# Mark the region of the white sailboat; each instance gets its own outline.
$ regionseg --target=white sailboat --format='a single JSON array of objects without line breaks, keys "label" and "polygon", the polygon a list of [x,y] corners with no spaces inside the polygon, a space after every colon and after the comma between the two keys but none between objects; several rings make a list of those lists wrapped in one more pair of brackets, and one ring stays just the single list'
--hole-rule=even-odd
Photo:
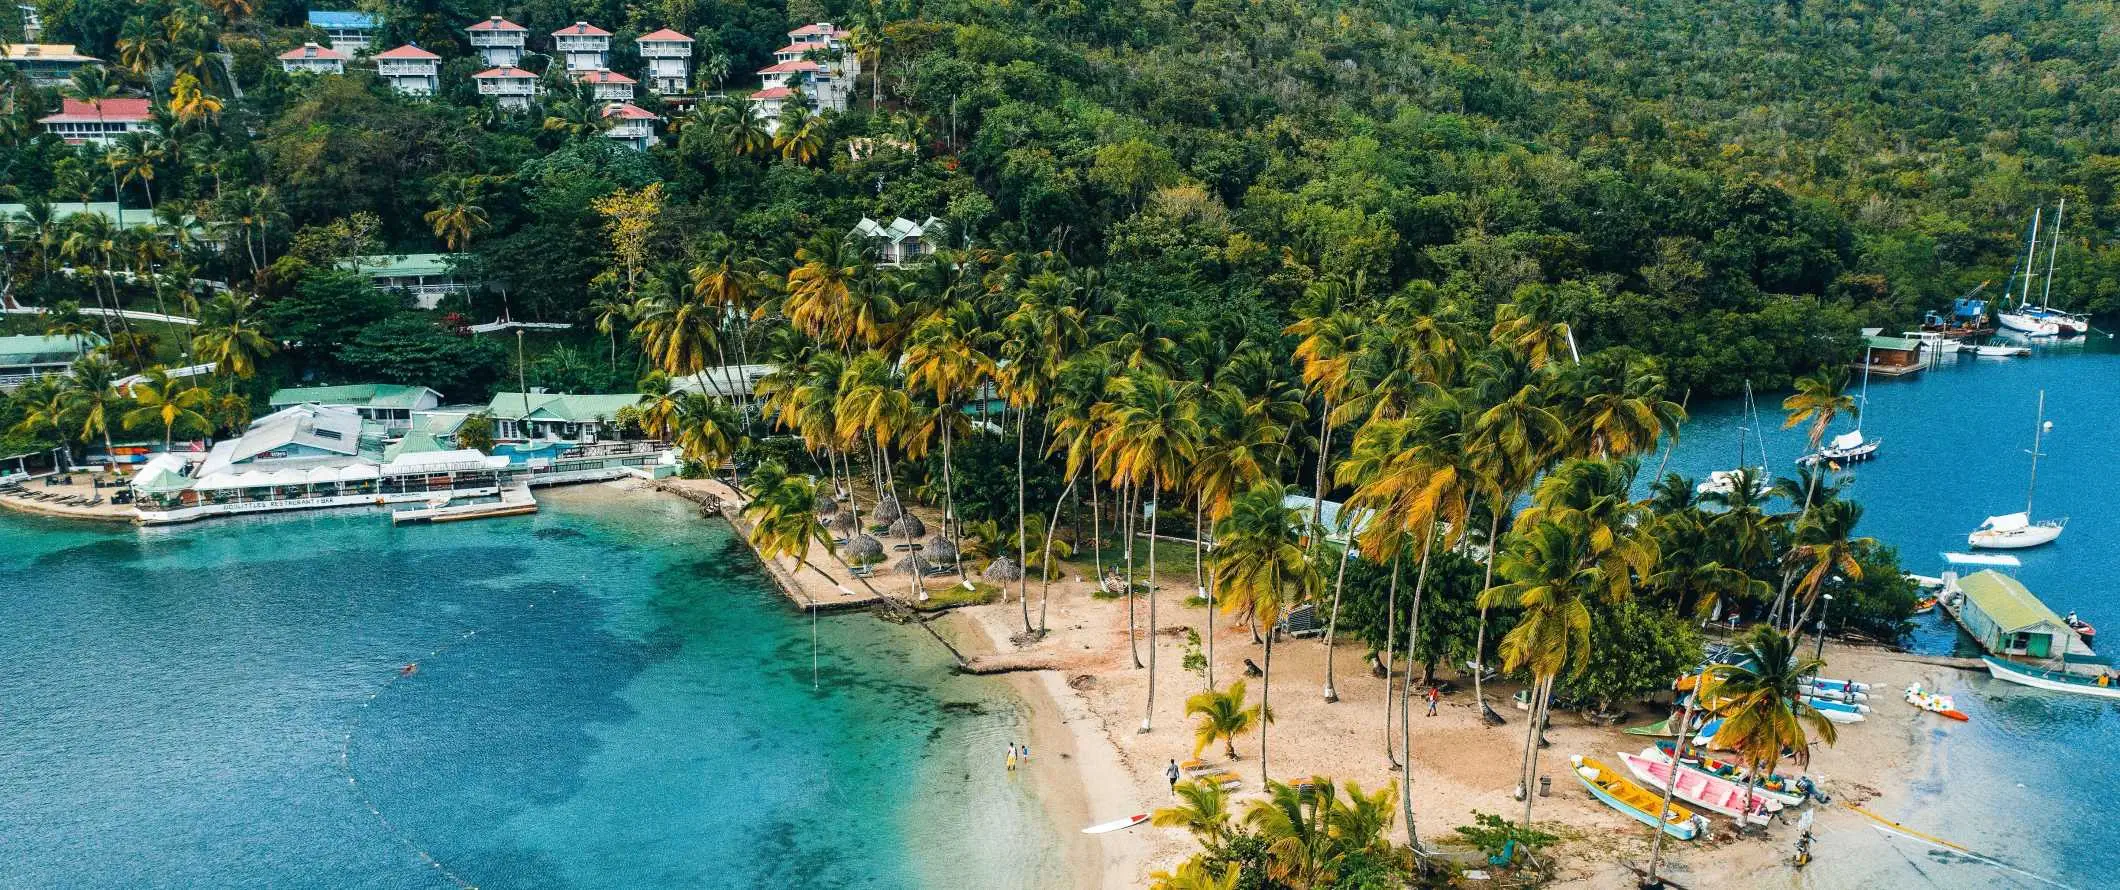
[{"label": "white sailboat", "polygon": [[2034,441],[2030,451],[2031,465],[2026,511],[1990,517],[1968,537],[1968,546],[1975,548],[1998,549],[2023,549],[2047,544],[2060,537],[2067,519],[2034,521],[2032,515],[2038,462],[2043,434],[2052,425],[2043,419],[2044,390],[2039,395]]},{"label": "white sailboat", "polygon": [[1867,400],[1871,361],[1869,350],[1866,346],[1861,392],[1855,417],[1857,426],[1849,432],[1838,435],[1818,451],[1799,458],[1797,464],[1808,467],[1823,462],[1831,464],[1842,464],[1865,461],[1875,456],[1882,443],[1882,439],[1872,440],[1865,439],[1860,424],[1861,417],[1868,413]]},{"label": "white sailboat", "polygon": [[2032,278],[2034,274],[2042,208],[2036,208],[2028,243],[2027,256],[2023,266],[2023,285],[2015,311],[1998,304],[1996,312],[1996,321],[2004,328],[2031,336],[2056,336],[2060,334],[2060,326],[2054,322],[2026,310]]},{"label": "white sailboat", "polygon": [[[1744,470],[1752,471],[1754,498],[1765,497],[1769,491],[1764,439],[1758,428],[1757,406],[1748,379],[1744,385],[1744,399],[1749,425],[1740,427],[1737,469],[1712,471],[1706,481],[1696,484],[1696,493],[1702,495],[1728,496],[1736,492]],[[1746,463],[1746,451],[1749,436],[1759,435],[1760,465],[1753,466]]]},{"label": "white sailboat", "polygon": [[2020,306],[2020,312],[2027,314],[2056,326],[2058,335],[2066,337],[2080,336],[2090,330],[2089,316],[2059,310],[2052,306],[2051,291],[2061,240],[2062,220],[2065,212],[2066,202],[2065,196],[2059,204],[2052,228],[2052,242],[2049,252],[2049,265],[2042,287],[2042,300],[2038,306]]}]

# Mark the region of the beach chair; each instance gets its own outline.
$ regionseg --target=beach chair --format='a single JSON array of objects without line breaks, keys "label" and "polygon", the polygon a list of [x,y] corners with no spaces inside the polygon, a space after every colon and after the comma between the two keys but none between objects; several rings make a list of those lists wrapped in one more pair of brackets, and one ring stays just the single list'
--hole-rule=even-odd
[{"label": "beach chair", "polygon": [[866,578],[874,575],[874,568],[865,564],[850,564],[848,568],[851,575],[858,578]]}]

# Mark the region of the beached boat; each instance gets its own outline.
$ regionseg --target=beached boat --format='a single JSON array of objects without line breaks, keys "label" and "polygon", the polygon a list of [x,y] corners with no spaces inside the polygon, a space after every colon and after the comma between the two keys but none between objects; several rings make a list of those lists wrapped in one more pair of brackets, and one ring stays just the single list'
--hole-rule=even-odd
[{"label": "beached boat", "polygon": [[1820,698],[1828,701],[1858,703],[1868,701],[1868,696],[1867,692],[1852,691],[1843,689],[1808,687],[1803,687],[1807,697]]},{"label": "beached boat", "polygon": [[2006,682],[2046,690],[2120,700],[2120,683],[2100,682],[2098,678],[2038,669],[1992,656],[1986,656],[1984,660],[1991,677]]},{"label": "beached boat", "polygon": [[2044,393],[2042,389],[2039,394],[2034,440],[2029,453],[2031,457],[2026,511],[1989,517],[1982,525],[1968,536],[1968,546],[1975,548],[1998,549],[2020,549],[2044,545],[2058,538],[2062,532],[2067,519],[2036,521],[2031,519],[2042,436],[2051,423],[2043,420]]},{"label": "beached boat", "polygon": [[1669,737],[1678,735],[1672,726],[1676,718],[1667,717],[1663,720],[1648,725],[1625,728],[1623,732],[1631,735],[1651,737]]},{"label": "beached boat", "polygon": [[[1653,756],[1656,752],[1652,746],[1639,755],[1622,752],[1616,754],[1632,773],[1655,791],[1662,791],[1668,783],[1673,796],[1703,809],[1737,820],[1744,811],[1746,792],[1742,784],[1694,770],[1679,768],[1659,757]],[[1751,798],[1749,822],[1756,825],[1765,825],[1785,806],[1780,801],[1755,793]]]},{"label": "beached boat", "polygon": [[1807,696],[1804,701],[1830,722],[1838,724],[1848,724],[1865,722],[1868,709],[1867,705],[1830,701],[1812,696]]},{"label": "beached boat", "polygon": [[1570,760],[1578,779],[1594,797],[1624,814],[1646,825],[1660,828],[1665,834],[1680,840],[1693,840],[1706,830],[1705,820],[1674,801],[1667,810],[1662,808],[1662,795],[1650,791],[1616,773],[1600,762],[1576,754]]},{"label": "beached boat", "polygon": [[[1804,780],[1776,773],[1766,776],[1756,787],[1757,792],[1780,801],[1786,806],[1801,805],[1808,797]],[[1737,764],[1707,756],[1703,752],[1690,751],[1679,761],[1685,769],[1700,771],[1729,781],[1744,783],[1750,772]],[[1655,758],[1669,763],[1676,748],[1676,742],[1657,741],[1652,748],[1644,749],[1641,755],[1648,757],[1653,750]]]},{"label": "beached boat", "polygon": [[1918,682],[1907,687],[1904,699],[1910,704],[1918,708],[1960,721],[1969,721],[1969,716],[1956,709],[1953,698],[1948,695],[1930,692],[1923,689]]},{"label": "beached boat", "polygon": [[1809,677],[1799,681],[1801,685],[1815,689],[1862,692],[1866,693],[1872,690],[1870,684],[1858,681],[1818,677]]}]

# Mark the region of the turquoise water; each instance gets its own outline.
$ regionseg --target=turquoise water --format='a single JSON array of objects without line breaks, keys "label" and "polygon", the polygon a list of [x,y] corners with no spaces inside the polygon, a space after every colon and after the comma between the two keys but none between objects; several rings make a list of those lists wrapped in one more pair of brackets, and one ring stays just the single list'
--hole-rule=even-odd
[{"label": "turquoise water", "polygon": [[1026,731],[1025,707],[993,680],[950,675],[944,652],[922,633],[851,614],[818,622],[817,688],[812,688],[811,621],[787,608],[734,534],[674,500],[555,490],[534,518],[394,528],[380,512],[324,512],[149,530],[56,523],[0,514],[0,771],[0,887],[459,887],[1044,887],[1062,882],[1060,844],[1024,775],[999,770],[1003,747]]},{"label": "turquoise water", "polygon": [[[2053,546],[2018,553],[2024,565],[2012,573],[2058,611],[2074,610],[2106,631],[2108,649],[2120,643],[2120,384],[2120,351],[2102,337],[2067,345],[2046,346],[2027,359],[1945,358],[1937,368],[1911,379],[1872,379],[1863,431],[1885,440],[1878,459],[1852,467],[1849,495],[1865,506],[1860,532],[1898,547],[1905,569],[1930,576],[1943,572],[1942,552],[1965,550],[1965,536],[1988,515],[2023,510],[2037,392],[2047,392],[2046,417],[2055,425],[2042,446],[2036,512],[2039,518],[2068,517],[2066,532]],[[1925,730],[1933,755],[1907,796],[1896,796],[1882,815],[1989,854],[2043,878],[2078,887],[2111,886],[2120,869],[2120,825],[2107,816],[2120,779],[2120,704],[2025,689],[1960,672],[1951,691],[1971,723],[1936,722]],[[1806,870],[1807,886],[2045,886],[2037,879],[1962,861],[1940,862],[1914,845],[1903,858]],[[1669,466],[1694,478],[1736,464],[1737,405],[1697,405]],[[1772,471],[1787,476],[1804,447],[1802,431],[1779,430],[1781,392],[1760,395]],[[1974,651],[1941,612],[1920,619],[1908,643],[1914,651],[1941,654]]]}]

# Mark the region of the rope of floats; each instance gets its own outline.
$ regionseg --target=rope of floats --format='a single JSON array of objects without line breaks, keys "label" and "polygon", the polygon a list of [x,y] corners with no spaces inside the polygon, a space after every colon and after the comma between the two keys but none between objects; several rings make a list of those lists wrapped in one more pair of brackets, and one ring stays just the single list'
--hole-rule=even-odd
[{"label": "rope of floats", "polygon": [[339,760],[339,765],[349,787],[367,809],[384,827],[388,833],[413,853],[425,864],[463,890],[477,890],[477,885],[459,875],[417,843],[385,815],[357,778],[350,765],[350,749],[352,741],[372,703],[399,682],[413,675],[421,662],[434,658],[454,647],[473,638],[478,630],[466,630],[453,639],[438,646],[420,658],[396,670],[391,677],[370,692],[344,734]]}]

